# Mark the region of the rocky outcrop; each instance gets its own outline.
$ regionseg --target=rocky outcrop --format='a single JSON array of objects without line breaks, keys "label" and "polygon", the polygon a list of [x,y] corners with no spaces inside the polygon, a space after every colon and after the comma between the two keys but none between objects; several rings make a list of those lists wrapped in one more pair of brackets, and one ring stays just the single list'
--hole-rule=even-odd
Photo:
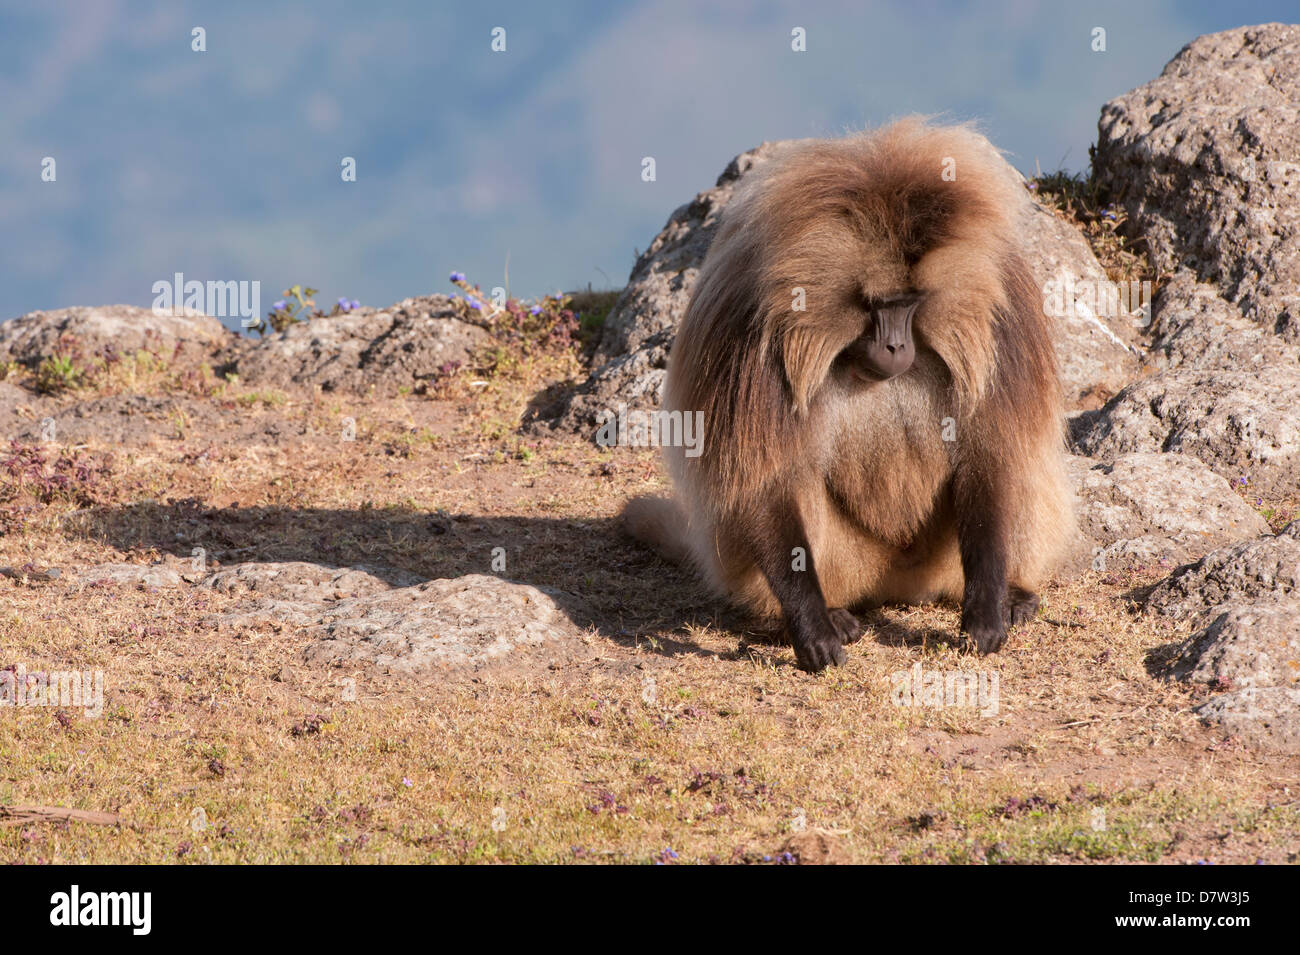
[{"label": "rocky outcrop", "polygon": [[1224,297],[1251,320],[1294,341],[1300,341],[1300,26],[1266,23],[1199,37],[1181,50],[1156,79],[1104,105],[1094,160],[1095,177],[1126,208],[1133,231],[1145,240],[1156,269],[1164,274],[1188,267],[1203,281],[1215,283]]},{"label": "rocky outcrop", "polygon": [[1123,563],[1176,565],[1201,556],[1218,547],[1267,532],[1267,523],[1220,477],[1196,459],[1183,455],[1142,452],[1122,455],[1108,463],[1077,456],[1069,460],[1071,476],[1078,495],[1077,517],[1088,552],[1088,562],[1098,571]]},{"label": "rocky outcrop", "polygon": [[1178,648],[1165,670],[1170,677],[1206,685],[1217,694],[1196,709],[1200,716],[1229,733],[1261,746],[1300,751],[1300,522],[1294,522],[1279,533],[1216,550],[1195,563],[1178,569],[1151,592],[1143,603],[1147,610],[1191,622],[1200,628]]},{"label": "rocky outcrop", "polygon": [[12,361],[33,367],[45,357],[74,350],[83,360],[98,356],[124,356],[143,350],[151,351],[168,360],[208,358],[235,342],[239,336],[224,327],[219,320],[193,311],[175,315],[168,313],[155,314],[151,309],[125,305],[106,305],[31,312],[0,324],[0,363]]},{"label": "rocky outcrop", "polygon": [[322,390],[389,395],[404,387],[418,389],[470,359],[475,349],[487,342],[489,335],[484,328],[461,319],[448,296],[439,295],[407,299],[383,310],[365,309],[295,324],[263,341],[245,341],[232,357],[232,365],[244,384],[282,388],[319,386]]},{"label": "rocky outcrop", "polygon": [[1245,482],[1263,496],[1291,497],[1300,485],[1300,237],[1300,27],[1269,23],[1201,37],[1180,51],[1158,78],[1104,106],[1093,167],[1099,183],[1127,210],[1129,231],[1146,244],[1156,268],[1172,276],[1156,299],[1150,352],[1141,376],[1095,414],[1081,416],[1075,423],[1076,449],[1102,458],[1133,451],[1174,451],[1198,457],[1226,479]]}]

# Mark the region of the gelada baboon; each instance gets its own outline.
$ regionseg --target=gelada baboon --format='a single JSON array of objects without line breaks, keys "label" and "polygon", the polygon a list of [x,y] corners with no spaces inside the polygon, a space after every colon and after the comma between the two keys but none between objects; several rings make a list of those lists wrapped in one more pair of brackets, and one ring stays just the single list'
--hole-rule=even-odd
[{"label": "gelada baboon", "polygon": [[984,137],[966,127],[940,127],[909,118],[877,131],[837,140],[800,141],[752,172],[724,212],[672,350],[664,395],[666,410],[703,412],[703,451],[694,457],[664,448],[677,499],[634,499],[624,512],[627,529],[668,557],[690,559],[716,589],[763,615],[782,615],[800,667],[813,671],[844,660],[844,646],[862,635],[849,606],[959,598],[962,629],[981,653],[1000,649],[1010,625],[1031,619],[1039,604],[1035,591],[1052,572],[1070,533],[1073,517],[1064,473],[1062,404],[1055,359],[1041,297],[1016,246],[1025,188]]}]

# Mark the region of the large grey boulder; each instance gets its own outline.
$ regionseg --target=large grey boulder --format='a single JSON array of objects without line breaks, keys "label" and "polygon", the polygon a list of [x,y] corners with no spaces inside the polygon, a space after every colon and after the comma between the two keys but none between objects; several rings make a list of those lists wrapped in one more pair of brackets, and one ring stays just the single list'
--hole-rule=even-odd
[{"label": "large grey boulder", "polygon": [[213,616],[211,622],[220,627],[289,626],[315,638],[302,654],[305,663],[372,666],[385,673],[406,676],[444,672],[476,672],[487,668],[518,667],[528,660],[545,664],[555,659],[570,659],[584,652],[584,631],[574,617],[585,619],[588,612],[580,601],[570,595],[482,574],[420,582],[408,573],[373,567],[332,568],[304,562],[270,563],[251,562],[222,568],[201,585],[241,598],[233,607]]},{"label": "large grey boulder", "polygon": [[319,386],[322,390],[391,395],[403,387],[419,389],[459,364],[468,362],[475,349],[486,343],[490,336],[484,327],[461,319],[449,296],[437,295],[407,299],[383,310],[365,309],[295,324],[263,341],[245,341],[231,358],[242,383],[281,388]]},{"label": "large grey boulder", "polygon": [[[741,180],[792,142],[768,142],[735,158],[718,178],[717,183],[674,211],[664,227],[634,265],[627,285],[610,313],[594,357],[595,369],[574,394],[558,405],[538,409],[534,419],[567,431],[594,434],[600,414],[621,404],[645,410],[657,407],[677,324],[686,311],[701,266],[726,207]],[[1055,337],[1067,398],[1074,406],[1095,407],[1116,392],[1132,375],[1137,363],[1138,317],[1125,311],[1100,315],[1083,294],[1058,311]],[[1027,200],[1020,234],[1036,281],[1043,287],[1063,279],[1080,287],[1107,277],[1080,232],[1035,202]],[[1008,175],[1020,175],[1008,166]]]},{"label": "large grey boulder", "polygon": [[[1276,535],[1271,534],[1215,550],[1194,563],[1181,567],[1154,588],[1144,601],[1144,608],[1175,619],[1205,622],[1231,605],[1242,604],[1260,600],[1283,601],[1300,599],[1300,521],[1294,521]],[[1300,615],[1294,624],[1300,628]]]},{"label": "large grey boulder", "polygon": [[1244,480],[1261,495],[1291,497],[1300,484],[1300,363],[1294,360],[1268,360],[1233,369],[1218,369],[1190,363],[1160,371],[1131,383],[1099,411],[1078,417],[1073,424],[1075,446],[1082,454],[1109,459],[1129,452],[1177,452],[1198,458],[1230,482]]},{"label": "large grey boulder", "polygon": [[1227,733],[1258,745],[1291,751],[1300,751],[1300,522],[1294,522],[1276,535],[1268,535],[1212,552],[1199,561],[1175,571],[1145,598],[1146,609],[1178,619],[1191,620],[1199,628],[1177,649],[1166,670],[1170,677],[1206,685],[1217,694],[1196,709],[1207,722],[1217,724]]},{"label": "large grey boulder", "polygon": [[1145,241],[1157,270],[1171,275],[1155,302],[1151,347],[1140,376],[1098,412],[1078,417],[1073,430],[1077,450],[1105,458],[1133,451],[1174,451],[1196,456],[1230,481],[1246,480],[1260,496],[1291,498],[1300,485],[1300,196],[1300,27],[1271,23],[1200,37],[1181,50],[1157,79],[1105,105],[1093,167],[1099,182],[1127,210],[1130,230]]},{"label": "large grey boulder", "polygon": [[1147,320],[1142,311],[1129,312],[1117,298],[1099,292],[1110,280],[1080,230],[1033,201],[1025,209],[1020,234],[1031,272],[1044,293],[1045,309],[1052,319],[1058,364],[1067,407],[1097,407],[1114,395],[1133,377],[1142,353],[1138,338]]},{"label": "large grey boulder", "polygon": [[1069,460],[1069,471],[1078,496],[1076,511],[1089,562],[1098,570],[1122,563],[1178,565],[1222,546],[1268,532],[1268,524],[1217,475],[1197,459],[1183,455],[1142,452],[1121,455],[1109,463],[1073,456]]},{"label": "large grey boulder", "polygon": [[1183,48],[1154,80],[1104,105],[1093,166],[1099,183],[1110,190],[1127,211],[1132,228],[1146,240],[1155,268],[1162,274],[1189,267],[1200,279],[1217,284],[1225,297],[1249,319],[1296,342],[1300,336],[1300,26],[1273,23],[1239,28],[1198,38]]},{"label": "large grey boulder", "polygon": [[150,309],[125,305],[106,305],[31,312],[0,324],[0,362],[12,361],[31,366],[60,350],[71,341],[84,361],[96,355],[127,355],[142,350],[150,350],[169,360],[188,358],[203,359],[237,340],[237,335],[224,327],[218,319],[188,309],[182,314],[156,314]]}]

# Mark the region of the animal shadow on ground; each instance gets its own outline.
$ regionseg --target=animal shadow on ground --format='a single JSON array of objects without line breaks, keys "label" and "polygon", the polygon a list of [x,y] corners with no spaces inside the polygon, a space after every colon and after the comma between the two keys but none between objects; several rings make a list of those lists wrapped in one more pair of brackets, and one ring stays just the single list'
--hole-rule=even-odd
[{"label": "animal shadow on ground", "polygon": [[[89,508],[68,524],[67,531],[108,544],[138,560],[158,552],[189,560],[195,548],[203,548],[209,560],[223,567],[246,562],[307,562],[333,568],[360,566],[393,586],[409,585],[411,576],[433,579],[485,574],[562,592],[556,601],[578,627],[590,627],[612,642],[670,656],[683,653],[708,654],[688,637],[690,626],[737,626],[736,614],[706,594],[689,571],[667,564],[622,534],[616,520],[508,517],[456,514],[399,507],[340,509],[265,506],[216,508],[193,498]],[[493,569],[501,548],[504,552],[505,570]]]},{"label": "animal shadow on ground", "polygon": [[[668,564],[622,533],[617,520],[482,516],[390,507],[357,510],[268,506],[215,508],[193,498],[88,508],[68,529],[132,555],[162,553],[188,559],[197,547],[222,566],[246,562],[308,562],[333,568],[360,566],[394,586],[408,585],[411,574],[425,580],[491,573],[513,581],[556,590],[578,599],[556,601],[575,623],[621,645],[670,656],[686,653],[714,656],[689,638],[690,627],[712,626],[742,635],[734,658],[747,656],[747,644],[786,644],[784,633],[708,594],[690,569]],[[857,615],[878,643],[895,647],[953,642],[955,635],[933,627],[914,627],[871,609]],[[497,548],[504,549],[505,572],[493,569]]]}]

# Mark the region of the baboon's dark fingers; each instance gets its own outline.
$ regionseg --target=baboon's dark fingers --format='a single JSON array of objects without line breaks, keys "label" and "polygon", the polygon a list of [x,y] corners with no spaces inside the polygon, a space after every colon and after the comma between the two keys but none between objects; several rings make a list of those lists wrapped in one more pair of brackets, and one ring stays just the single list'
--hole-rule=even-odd
[{"label": "baboon's dark fingers", "polygon": [[864,634],[864,629],[853,614],[845,608],[836,608],[829,611],[832,625],[838,634],[843,645],[848,645],[858,642]]},{"label": "baboon's dark fingers", "polygon": [[1006,626],[999,624],[992,626],[963,626],[962,629],[972,641],[978,653],[982,655],[998,652],[1005,643],[1007,636]]},{"label": "baboon's dark fingers", "polygon": [[1030,622],[1035,616],[1040,605],[1040,597],[1035,593],[1020,588],[1012,587],[1009,594],[1010,618],[1010,626],[1018,626]]},{"label": "baboon's dark fingers", "polygon": [[800,668],[812,673],[819,672],[829,665],[840,665],[844,663],[846,656],[840,634],[828,617],[822,625],[817,627],[805,626],[793,626],[791,629],[797,664]]},{"label": "baboon's dark fingers", "polygon": [[1007,629],[1003,606],[999,601],[974,599],[967,598],[963,606],[960,630],[969,636],[979,654],[986,654],[998,652],[1006,641]]}]

